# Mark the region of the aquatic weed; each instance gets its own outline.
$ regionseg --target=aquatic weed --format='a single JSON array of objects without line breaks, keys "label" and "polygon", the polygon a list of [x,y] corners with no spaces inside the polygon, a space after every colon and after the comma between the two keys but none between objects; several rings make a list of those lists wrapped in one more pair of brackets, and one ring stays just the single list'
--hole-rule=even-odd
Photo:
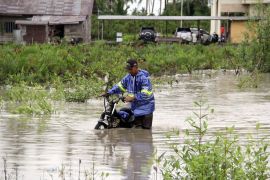
[{"label": "aquatic weed", "polygon": [[48,99],[48,94],[46,90],[42,87],[37,85],[32,87],[28,86],[24,83],[14,85],[9,88],[6,93],[6,97],[5,101],[7,102],[7,108],[10,112],[18,114],[24,114],[41,115],[50,114],[54,111],[53,110],[51,103]]}]

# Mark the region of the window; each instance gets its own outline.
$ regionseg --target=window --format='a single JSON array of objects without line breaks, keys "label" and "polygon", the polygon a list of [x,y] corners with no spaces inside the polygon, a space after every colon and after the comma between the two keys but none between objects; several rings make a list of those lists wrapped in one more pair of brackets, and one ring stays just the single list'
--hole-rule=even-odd
[{"label": "window", "polygon": [[16,30],[16,26],[14,22],[4,22],[4,32],[7,33],[12,33],[15,28]]},{"label": "window", "polygon": [[4,33],[4,23],[2,22],[0,22],[0,34]]}]

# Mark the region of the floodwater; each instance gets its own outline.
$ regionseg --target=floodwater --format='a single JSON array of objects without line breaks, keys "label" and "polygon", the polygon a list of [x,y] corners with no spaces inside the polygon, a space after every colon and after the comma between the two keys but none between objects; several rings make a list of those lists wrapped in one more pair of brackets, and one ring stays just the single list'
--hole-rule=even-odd
[{"label": "floodwater", "polygon": [[[237,133],[241,134],[241,138],[245,139],[249,134],[255,132],[256,123],[260,123],[262,127],[259,136],[266,136],[269,141],[270,133],[270,74],[265,74],[258,89],[240,89],[236,86],[238,78],[230,73],[219,72],[211,75],[207,73],[202,75],[194,76],[177,76],[177,81],[171,84],[155,87],[156,109],[154,116],[153,127],[151,131],[138,129],[118,129],[99,131],[93,129],[102,110],[102,100],[90,100],[86,103],[79,104],[75,103],[56,103],[57,110],[55,114],[50,117],[35,118],[10,114],[4,111],[0,112],[0,180],[4,179],[4,159],[6,159],[7,173],[9,179],[22,179],[26,180],[51,179],[84,179],[89,178],[102,179],[102,173],[109,173],[108,179],[161,179],[160,174],[156,177],[154,157],[154,151],[160,154],[169,150],[165,133],[175,128],[180,130],[180,136],[183,129],[190,128],[184,120],[191,115],[194,108],[193,103],[202,95],[207,99],[210,106],[215,109],[215,113],[209,117],[209,133],[218,132],[234,125]],[[174,137],[170,141],[181,143],[183,139]]]}]

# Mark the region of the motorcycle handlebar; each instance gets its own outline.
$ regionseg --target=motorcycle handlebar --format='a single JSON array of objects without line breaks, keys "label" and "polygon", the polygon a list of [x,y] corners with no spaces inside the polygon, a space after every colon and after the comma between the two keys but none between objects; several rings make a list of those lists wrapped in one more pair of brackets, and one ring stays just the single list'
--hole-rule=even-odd
[{"label": "motorcycle handlebar", "polygon": [[125,102],[125,97],[124,96],[120,96],[115,100],[113,101],[116,103],[117,103],[121,100],[123,102]]},{"label": "motorcycle handlebar", "polygon": [[[122,95],[118,95],[118,98],[110,101],[116,103],[117,103],[121,100],[123,102],[125,102],[125,97]],[[98,97],[103,97],[105,101],[106,99],[109,103],[110,102],[109,97],[112,95],[109,94],[105,94],[107,95],[101,95]]]}]

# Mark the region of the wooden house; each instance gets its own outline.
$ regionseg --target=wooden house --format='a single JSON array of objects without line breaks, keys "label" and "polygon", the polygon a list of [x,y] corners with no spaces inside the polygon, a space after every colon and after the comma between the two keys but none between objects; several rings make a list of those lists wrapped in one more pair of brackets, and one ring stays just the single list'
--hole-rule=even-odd
[{"label": "wooden house", "polygon": [[89,42],[91,39],[91,18],[94,0],[0,0],[0,43],[14,41],[25,43],[43,43],[57,41],[65,38],[68,42],[72,39],[82,40],[84,42]]}]

